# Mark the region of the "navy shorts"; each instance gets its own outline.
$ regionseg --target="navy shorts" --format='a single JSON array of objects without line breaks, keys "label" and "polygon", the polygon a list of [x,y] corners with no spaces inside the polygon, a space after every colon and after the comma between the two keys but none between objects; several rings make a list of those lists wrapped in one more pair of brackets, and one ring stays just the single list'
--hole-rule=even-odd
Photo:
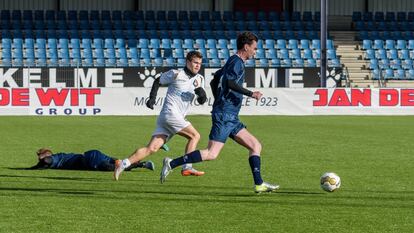
[{"label": "navy shorts", "polygon": [[115,162],[115,160],[98,150],[91,150],[84,153],[84,157],[89,170],[108,170],[106,167],[110,164],[112,164],[112,166]]},{"label": "navy shorts", "polygon": [[242,123],[241,123],[239,119],[237,114],[219,113],[212,113],[212,126],[209,137],[210,140],[218,141],[224,143],[225,143],[228,137],[234,139],[234,136],[241,130],[247,127]]}]

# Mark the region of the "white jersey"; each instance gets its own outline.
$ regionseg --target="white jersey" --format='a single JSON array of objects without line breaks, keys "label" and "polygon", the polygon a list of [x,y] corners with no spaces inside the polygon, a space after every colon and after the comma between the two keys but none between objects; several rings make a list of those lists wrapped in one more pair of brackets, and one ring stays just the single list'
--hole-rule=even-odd
[{"label": "white jersey", "polygon": [[199,87],[204,88],[204,77],[198,74],[193,77],[187,75],[184,70],[171,70],[162,74],[160,78],[160,85],[168,85],[167,92],[161,112],[157,120],[157,127],[153,134],[154,135],[166,135],[168,140],[175,134],[191,124],[185,118],[188,111],[195,96],[194,90]]},{"label": "white jersey", "polygon": [[172,69],[172,70],[162,74],[160,78],[160,85],[168,85],[168,89],[160,115],[170,114],[175,115],[180,115],[184,117],[187,113],[195,96],[194,90],[199,87],[204,88],[204,78],[201,74],[196,74],[193,78],[187,75],[184,70],[176,70]]}]

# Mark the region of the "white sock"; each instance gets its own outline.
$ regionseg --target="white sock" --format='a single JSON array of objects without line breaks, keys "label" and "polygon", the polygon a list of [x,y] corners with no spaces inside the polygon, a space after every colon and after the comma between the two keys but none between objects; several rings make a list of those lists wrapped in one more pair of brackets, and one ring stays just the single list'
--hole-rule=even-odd
[{"label": "white sock", "polygon": [[182,165],[182,170],[185,170],[192,169],[192,165],[193,164],[190,163]]},{"label": "white sock", "polygon": [[122,165],[124,169],[129,167],[131,164],[131,163],[128,159],[124,159],[123,161],[122,159]]}]

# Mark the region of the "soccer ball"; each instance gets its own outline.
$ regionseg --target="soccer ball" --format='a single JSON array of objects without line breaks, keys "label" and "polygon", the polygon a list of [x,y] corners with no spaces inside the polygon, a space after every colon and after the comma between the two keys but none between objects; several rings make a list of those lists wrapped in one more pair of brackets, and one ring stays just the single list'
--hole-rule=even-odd
[{"label": "soccer ball", "polygon": [[321,188],[325,191],[329,192],[333,192],[334,191],[340,187],[341,183],[340,177],[336,174],[332,172],[327,172],[321,176],[320,181]]}]

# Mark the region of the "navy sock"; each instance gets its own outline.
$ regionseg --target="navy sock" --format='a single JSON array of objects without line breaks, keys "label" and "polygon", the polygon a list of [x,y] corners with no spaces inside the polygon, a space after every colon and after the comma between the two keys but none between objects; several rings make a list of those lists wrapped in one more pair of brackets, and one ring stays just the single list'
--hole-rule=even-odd
[{"label": "navy sock", "polygon": [[252,172],[254,180],[255,185],[261,185],[263,182],[262,177],[261,179],[260,162],[260,156],[254,155],[253,155],[249,157],[249,162]]},{"label": "navy sock", "polygon": [[200,162],[202,161],[201,154],[199,150],[196,150],[185,155],[172,160],[170,163],[170,165],[172,169],[181,165],[189,163],[195,163]]}]

